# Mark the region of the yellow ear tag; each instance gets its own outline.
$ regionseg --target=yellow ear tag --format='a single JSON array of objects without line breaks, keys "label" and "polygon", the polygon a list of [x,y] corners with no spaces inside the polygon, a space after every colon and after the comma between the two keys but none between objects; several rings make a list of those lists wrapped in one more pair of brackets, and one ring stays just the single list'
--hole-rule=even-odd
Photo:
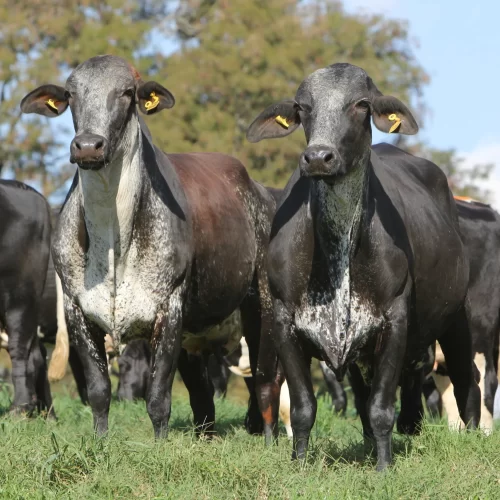
[{"label": "yellow ear tag", "polygon": [[56,105],[55,104],[53,99],[48,99],[46,102],[46,104],[57,112],[58,112],[58,109]]},{"label": "yellow ear tag", "polygon": [[289,124],[286,119],[279,115],[275,118],[275,120],[276,122],[285,128],[288,129],[290,125]]},{"label": "yellow ear tag", "polygon": [[157,107],[159,103],[160,99],[156,96],[155,92],[153,92],[149,95],[152,99],[153,100],[146,101],[145,106],[146,110],[151,110]]},{"label": "yellow ear tag", "polygon": [[397,116],[398,115],[394,113],[388,116],[389,121],[393,121],[395,122],[389,130],[389,133],[395,132],[401,123],[401,119]]}]

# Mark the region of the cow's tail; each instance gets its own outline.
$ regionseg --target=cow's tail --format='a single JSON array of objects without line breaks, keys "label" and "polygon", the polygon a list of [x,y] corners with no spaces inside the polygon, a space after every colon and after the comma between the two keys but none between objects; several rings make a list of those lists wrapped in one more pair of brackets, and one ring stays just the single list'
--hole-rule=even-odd
[{"label": "cow's tail", "polygon": [[55,348],[52,354],[48,372],[48,377],[50,382],[60,381],[65,376],[69,355],[69,338],[64,313],[63,291],[61,282],[59,277],[56,272],[57,309],[57,323],[58,327],[57,331]]}]

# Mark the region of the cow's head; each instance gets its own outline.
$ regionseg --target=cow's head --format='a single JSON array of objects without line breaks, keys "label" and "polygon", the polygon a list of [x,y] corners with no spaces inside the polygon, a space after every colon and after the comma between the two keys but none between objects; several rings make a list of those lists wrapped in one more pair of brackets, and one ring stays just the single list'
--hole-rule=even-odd
[{"label": "cow's head", "polygon": [[303,81],[298,90],[294,100],[286,100],[270,106],[260,114],[250,126],[247,132],[247,138],[252,142],[257,142],[262,139],[283,137],[290,134],[302,123],[308,144],[299,160],[301,175],[325,177],[344,175],[369,154],[371,143],[371,116],[376,127],[383,132],[394,132],[411,135],[417,133],[418,127],[412,115],[405,105],[394,97],[382,95],[365,71],[358,67],[348,64],[340,63],[316,71]]},{"label": "cow's head", "polygon": [[150,372],[150,350],[147,341],[141,339],[132,342],[126,346],[122,354],[118,359],[119,371],[120,375],[117,396],[119,400],[128,400],[145,399],[147,390]]},{"label": "cow's head", "polygon": [[25,113],[36,113],[44,116],[53,117],[60,115],[70,106],[75,130],[75,136],[70,147],[70,162],[78,164],[81,168],[97,170],[111,162],[127,147],[127,127],[137,120],[136,103],[144,114],[152,114],[174,105],[174,98],[168,90],[154,81],[143,82],[135,69],[122,58],[108,55],[94,57],[80,64],[70,75],[64,88],[56,85],[43,85],[25,96],[21,103],[21,110]]}]

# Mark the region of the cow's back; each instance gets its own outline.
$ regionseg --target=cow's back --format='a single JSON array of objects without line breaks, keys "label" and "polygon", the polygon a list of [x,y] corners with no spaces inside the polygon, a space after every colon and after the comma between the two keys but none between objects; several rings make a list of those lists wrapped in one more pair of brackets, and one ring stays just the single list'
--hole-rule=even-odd
[{"label": "cow's back", "polygon": [[425,343],[427,338],[438,335],[446,328],[448,319],[462,303],[467,291],[469,271],[468,261],[459,232],[457,210],[444,173],[433,163],[424,159],[415,157],[387,144],[374,146],[371,160],[374,171],[370,186],[370,197],[374,202],[382,227],[394,227],[396,219],[400,219],[400,233],[404,231],[404,237],[400,237],[400,241],[406,240],[409,273],[415,285],[415,311],[419,316],[420,340]]},{"label": "cow's back", "polygon": [[[460,229],[470,263],[470,276],[468,296],[471,306],[472,341],[475,350],[482,353],[489,352],[491,341],[498,345],[498,333],[500,305],[500,215],[489,206],[481,203],[470,203],[456,200],[458,210]],[[490,338],[492,331],[493,333],[494,338]]]},{"label": "cow's back", "polygon": [[270,219],[274,206],[274,201],[265,189],[252,181],[243,165],[233,157],[216,153],[192,153],[188,154],[169,154],[168,157],[174,166],[187,199],[193,226],[194,248],[194,262],[192,272],[192,285],[188,310],[186,315],[187,327],[190,331],[196,331],[208,322],[217,322],[227,316],[241,301],[246,294],[253,277],[258,243],[258,233],[269,233]]}]

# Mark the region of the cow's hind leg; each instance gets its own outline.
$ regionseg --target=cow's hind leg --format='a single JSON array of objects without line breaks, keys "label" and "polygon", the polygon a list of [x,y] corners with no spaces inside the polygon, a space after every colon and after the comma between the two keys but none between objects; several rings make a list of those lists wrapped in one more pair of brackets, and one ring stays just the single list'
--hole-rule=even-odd
[{"label": "cow's hind leg", "polygon": [[419,433],[421,429],[421,424],[424,416],[424,412],[422,403],[423,381],[424,376],[422,368],[403,372],[401,384],[401,410],[397,420],[397,428],[399,433],[410,435],[414,435]]},{"label": "cow's hind leg", "polygon": [[372,455],[375,445],[375,440],[369,417],[367,404],[370,394],[370,389],[364,380],[360,368],[354,363],[349,366],[349,377],[355,400],[355,406],[362,423],[363,428],[364,448],[364,452],[366,456]]},{"label": "cow's hind leg", "polygon": [[478,374],[472,358],[472,354],[471,337],[465,308],[462,308],[458,314],[454,325],[449,329],[438,339],[444,355],[449,376],[453,384],[455,397],[462,421],[470,428],[475,429],[479,425],[480,415],[480,391],[476,379]]},{"label": "cow's hind leg", "polygon": [[70,345],[69,350],[69,362],[71,369],[72,373],[76,383],[77,389],[81,402],[85,405],[89,404],[87,386],[83,366],[77,351],[73,345]]},{"label": "cow's hind leg", "polygon": [[47,417],[51,418],[55,418],[55,413],[53,408],[50,387],[47,375],[47,352],[45,346],[37,337],[30,355],[29,370],[33,369],[38,403],[38,408],[39,412],[47,411]]},{"label": "cow's hind leg", "polygon": [[[272,338],[273,318],[272,304],[266,272],[260,269],[256,274],[252,286],[251,291],[244,300],[240,307],[243,331],[248,347],[252,376],[255,386],[255,391],[251,390],[252,382],[246,382],[250,392],[250,402],[246,422],[247,430],[251,433],[256,433],[263,425],[266,444],[270,444],[279,434],[278,422],[280,393],[280,388],[283,378],[278,366],[277,352]],[[258,418],[258,413],[255,408],[256,400],[262,416]]]},{"label": "cow's hind leg", "polygon": [[442,414],[442,401],[441,396],[431,375],[424,380],[423,389],[423,393],[426,403],[427,408],[429,412],[430,417],[436,419],[440,419]]},{"label": "cow's hind leg", "polygon": [[475,354],[474,361],[477,368],[480,374],[480,378],[479,385],[481,393],[481,410],[480,427],[488,436],[493,430],[493,406],[494,396],[498,386],[498,382],[491,353],[484,354],[479,352]]},{"label": "cow's hind leg", "polygon": [[168,426],[171,410],[171,400],[172,386],[181,348],[182,334],[182,312],[183,294],[181,288],[177,288],[172,294],[165,311],[160,311],[156,319],[152,339],[152,351],[150,380],[146,397],[148,413],[152,422],[156,438],[165,438],[168,434]]},{"label": "cow's hind leg", "polygon": [[193,412],[194,422],[197,434],[206,433],[210,435],[214,433],[215,416],[214,393],[214,388],[208,372],[208,360],[201,356],[189,354],[182,348],[179,358],[178,368],[189,393],[191,407]]},{"label": "cow's hind leg", "polygon": [[37,309],[29,300],[26,303],[17,307],[11,306],[5,316],[5,325],[7,333],[9,337],[9,344],[8,348],[12,366],[12,380],[14,388],[14,400],[11,407],[11,411],[15,413],[20,412],[24,412],[30,415],[38,406],[37,397],[34,365],[30,370],[30,359],[33,357],[32,350],[39,347],[36,338],[37,332]]},{"label": "cow's hind leg", "polygon": [[332,399],[332,402],[335,412],[340,414],[344,414],[346,410],[347,406],[347,398],[342,382],[338,381],[333,371],[328,367],[323,360],[320,365],[328,391]]}]

